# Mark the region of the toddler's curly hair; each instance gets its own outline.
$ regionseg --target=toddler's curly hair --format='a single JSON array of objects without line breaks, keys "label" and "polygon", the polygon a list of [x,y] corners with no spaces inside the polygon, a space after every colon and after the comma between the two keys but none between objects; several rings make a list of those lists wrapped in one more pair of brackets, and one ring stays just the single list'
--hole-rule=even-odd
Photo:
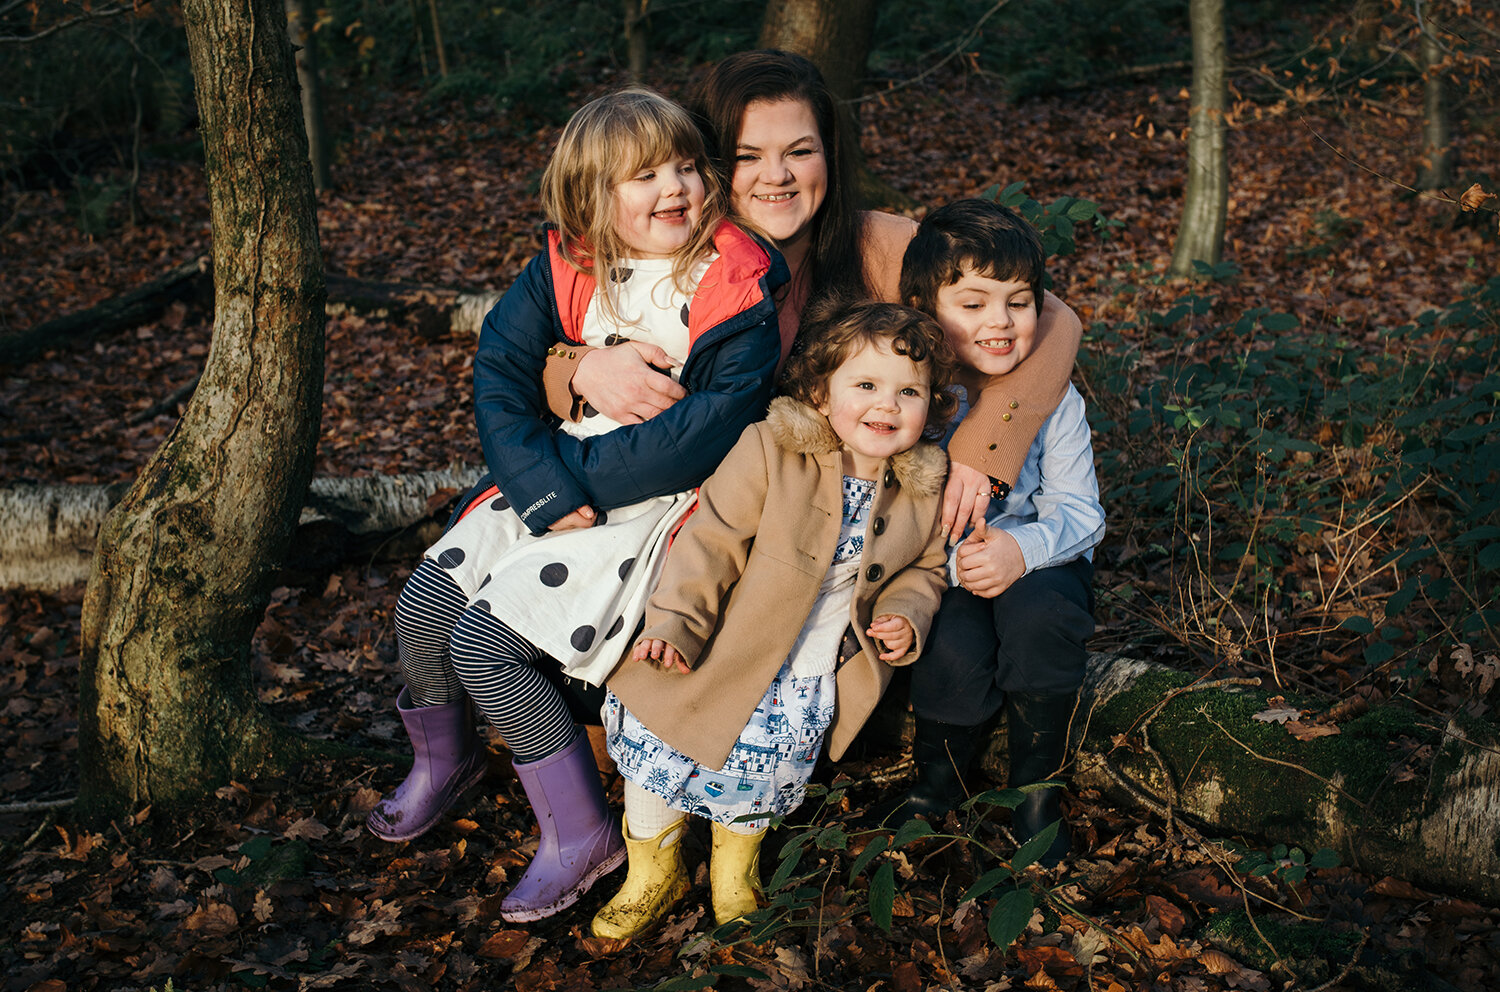
[{"label": "toddler's curly hair", "polygon": [[781,384],[782,392],[814,408],[827,401],[829,380],[835,371],[863,345],[878,343],[926,368],[929,376],[930,397],[924,438],[940,439],[957,408],[957,398],[950,389],[957,365],[941,328],[932,317],[911,307],[875,301],[853,301],[827,296],[809,305],[803,313],[797,345],[785,368]]}]

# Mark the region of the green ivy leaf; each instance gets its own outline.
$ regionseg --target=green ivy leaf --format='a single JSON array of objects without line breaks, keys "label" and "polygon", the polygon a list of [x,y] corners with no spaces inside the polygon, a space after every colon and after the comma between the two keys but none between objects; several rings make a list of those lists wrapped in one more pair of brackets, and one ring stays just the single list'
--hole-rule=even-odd
[{"label": "green ivy leaf", "polygon": [[932,827],[925,820],[913,818],[901,826],[894,836],[891,845],[894,848],[902,847],[916,839],[933,834]]},{"label": "green ivy leaf", "polygon": [[880,866],[871,881],[869,891],[869,900],[871,919],[884,931],[888,933],[891,931],[895,889],[894,882],[894,869],[891,863],[887,862]]},{"label": "green ivy leaf", "polygon": [[855,880],[874,858],[887,849],[889,839],[884,836],[878,836],[868,843],[855,860],[849,878],[851,884]]},{"label": "green ivy leaf", "polygon": [[998,948],[1007,949],[1025,929],[1029,922],[1034,908],[1034,898],[1029,889],[1016,889],[1008,892],[1001,896],[990,916],[987,927],[990,938]]},{"label": "green ivy leaf", "polygon": [[1018,872],[1034,863],[1052,844],[1056,837],[1059,827],[1059,821],[1055,821],[1045,827],[1037,834],[1022,844],[1011,862],[1011,866],[1014,871]]},{"label": "green ivy leaf", "polygon": [[983,875],[960,896],[958,902],[961,904],[972,899],[976,899],[986,894],[996,886],[1012,878],[1012,871],[1002,866],[990,870]]}]

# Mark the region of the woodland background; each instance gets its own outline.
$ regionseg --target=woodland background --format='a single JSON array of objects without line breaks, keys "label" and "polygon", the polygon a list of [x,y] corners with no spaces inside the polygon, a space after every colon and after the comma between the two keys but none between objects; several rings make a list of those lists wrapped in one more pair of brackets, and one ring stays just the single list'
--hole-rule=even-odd
[{"label": "woodland background", "polygon": [[[1050,276],[1089,330],[1076,378],[1089,401],[1110,530],[1098,556],[1099,651],[1159,662],[1205,680],[1259,678],[1267,727],[1315,740],[1373,706],[1400,705],[1422,726],[1462,725],[1485,747],[1500,679],[1500,447],[1497,443],[1496,215],[1482,193],[1500,189],[1494,66],[1500,15],[1481,3],[1237,3],[1229,9],[1230,198],[1224,259],[1187,280],[1166,276],[1182,202],[1191,63],[1184,2],[882,2],[857,109],[866,162],[894,207],[911,213],[995,186],[1037,215],[1060,248]],[[411,845],[383,845],[362,830],[363,815],[401,776],[391,609],[422,538],[422,528],[355,549],[298,541],[249,650],[258,698],[276,718],[316,739],[363,750],[306,760],[279,777],[227,783],[201,807],[169,814],[146,807],[104,826],[74,817],[82,589],[1,592],[0,947],[4,989],[471,988],[1125,988],[1493,988],[1500,984],[1500,909],[1251,836],[1219,838],[1090,788],[1067,801],[1080,853],[1056,874],[1027,873],[997,811],[982,806],[940,828],[953,838],[857,836],[847,819],[903,774],[895,718],[822,780],[836,791],[776,835],[793,848],[789,884],[758,931],[705,939],[701,886],[656,939],[611,955],[587,939],[586,921],[613,883],[558,919],[509,930],[496,911],[534,844],[524,800],[497,746],[492,777],[447,825]],[[578,104],[632,76],[679,97],[714,57],[755,45],[766,3],[344,3],[312,11],[331,155],[317,223],[329,283],[501,291],[538,246],[537,179],[561,122]],[[115,298],[206,253],[211,237],[201,149],[178,6],[0,3],[0,336]],[[0,366],[0,479],[7,484],[128,484],[173,428],[210,349],[211,305],[191,294],[144,323]],[[331,307],[316,475],[360,478],[480,462],[467,386],[472,340],[392,308]],[[1443,80],[1451,172],[1424,194],[1424,82]],[[1390,783],[1431,780],[1434,738],[1394,733],[1378,758]],[[1420,67],[1423,23],[1439,25],[1442,57]]]}]

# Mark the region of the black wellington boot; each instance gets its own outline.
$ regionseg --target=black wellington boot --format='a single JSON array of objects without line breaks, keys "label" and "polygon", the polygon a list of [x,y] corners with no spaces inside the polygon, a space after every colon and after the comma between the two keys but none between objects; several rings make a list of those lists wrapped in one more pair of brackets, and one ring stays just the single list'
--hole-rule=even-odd
[{"label": "black wellington boot", "polygon": [[950,724],[916,717],[913,743],[913,758],[919,779],[906,793],[872,807],[866,819],[869,824],[897,827],[914,816],[921,815],[932,821],[941,817],[968,797],[964,777],[984,735],[984,725],[966,726]]},{"label": "black wellington boot", "polygon": [[[1076,694],[1038,695],[1008,693],[1005,701],[1009,746],[1009,787],[1014,788],[1050,779],[1057,775],[1066,758],[1068,725],[1077,699]],[[1054,821],[1059,823],[1056,839],[1036,862],[1047,868],[1055,867],[1071,849],[1071,836],[1060,810],[1061,787],[1031,791],[1012,813],[1012,826],[1018,841],[1024,843]]]}]

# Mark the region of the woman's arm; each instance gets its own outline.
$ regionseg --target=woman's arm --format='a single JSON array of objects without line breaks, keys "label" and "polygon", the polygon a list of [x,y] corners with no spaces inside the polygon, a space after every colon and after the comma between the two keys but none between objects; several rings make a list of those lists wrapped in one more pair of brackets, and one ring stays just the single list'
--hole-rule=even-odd
[{"label": "woman's arm", "polygon": [[603,348],[561,342],[549,349],[543,374],[543,387],[547,406],[559,419],[579,421],[584,403],[621,424],[635,424],[651,419],[688,394],[680,384],[659,370],[672,364],[666,353],[654,345],[631,342]]},{"label": "woman's arm", "polygon": [[649,420],[585,439],[560,433],[554,441],[561,460],[575,478],[583,480],[593,506],[607,509],[699,486],[716,468],[748,424],[763,418],[769,400],[779,348],[774,309],[765,305],[761,316],[733,334],[692,361],[691,394]]}]

